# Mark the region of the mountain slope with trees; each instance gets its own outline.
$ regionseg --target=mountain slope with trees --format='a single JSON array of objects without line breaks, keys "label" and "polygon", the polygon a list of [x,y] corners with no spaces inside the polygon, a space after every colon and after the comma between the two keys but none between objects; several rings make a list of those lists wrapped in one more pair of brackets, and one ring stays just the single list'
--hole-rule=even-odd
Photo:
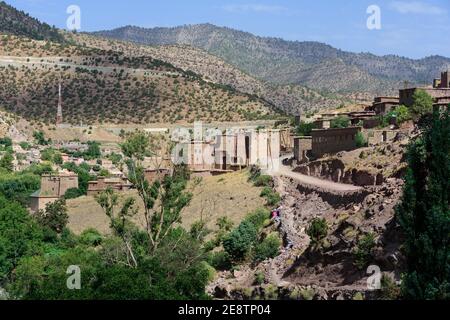
[{"label": "mountain slope with trees", "polygon": [[94,34],[115,39],[125,40],[152,45],[164,45],[185,44],[203,49],[223,59],[227,62],[258,78],[278,84],[300,84],[311,88],[333,92],[351,92],[362,91],[376,93],[382,93],[403,86],[405,81],[412,83],[430,83],[437,74],[450,66],[450,59],[440,56],[433,56],[418,60],[410,59],[393,55],[379,56],[368,53],[356,53],[346,52],[318,42],[309,42],[287,41],[277,38],[259,37],[249,33],[210,24],[199,24],[197,25],[188,25],[172,28],[156,28],[150,29],[128,26],[108,31],[101,31]]},{"label": "mountain slope with trees", "polygon": [[57,29],[30,16],[25,12],[17,10],[3,1],[0,1],[0,34],[7,34],[26,37],[37,40],[47,40],[59,42],[63,42],[64,39]]}]

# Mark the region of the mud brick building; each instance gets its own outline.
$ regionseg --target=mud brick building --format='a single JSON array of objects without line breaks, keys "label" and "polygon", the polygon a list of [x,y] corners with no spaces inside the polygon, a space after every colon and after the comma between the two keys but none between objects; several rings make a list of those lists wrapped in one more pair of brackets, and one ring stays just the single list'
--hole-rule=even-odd
[{"label": "mud brick building", "polygon": [[326,154],[332,154],[344,151],[349,151],[357,149],[356,138],[357,133],[361,132],[361,127],[350,127],[348,128],[331,129],[321,130],[312,130],[312,149],[311,153],[313,157],[318,158],[322,157]]},{"label": "mud brick building", "polygon": [[170,176],[172,174],[172,170],[171,169],[163,168],[149,168],[144,171],[145,179],[151,184],[152,184],[157,181],[163,181],[166,176]]},{"label": "mud brick building", "polygon": [[368,111],[372,111],[376,113],[376,115],[384,115],[388,113],[394,109],[400,104],[400,100],[399,97],[391,97],[385,96],[387,97],[377,97],[375,98],[372,106],[368,108]]},{"label": "mud brick building", "polygon": [[127,191],[132,188],[132,184],[126,179],[118,178],[114,178],[98,177],[97,181],[90,181],[88,184],[87,196],[95,196],[106,190],[110,188],[115,191],[120,192]]},{"label": "mud brick building", "polygon": [[240,131],[226,133],[217,135],[213,141],[193,141],[186,143],[181,143],[177,146],[176,155],[179,159],[172,159],[175,164],[185,163],[196,174],[204,176],[207,175],[214,175],[239,170],[247,167],[251,165],[258,165],[264,170],[270,170],[279,166],[281,149],[280,142],[280,130],[268,130],[252,131],[238,130]]},{"label": "mud brick building", "polygon": [[30,207],[32,212],[37,212],[40,210],[44,210],[47,204],[51,203],[56,201],[64,196],[67,190],[74,188],[78,188],[78,175],[71,172],[66,171],[60,173],[57,175],[42,175],[41,180],[41,189],[37,191],[31,195]]},{"label": "mud brick building", "polygon": [[441,73],[441,79],[435,79],[433,83],[433,87],[423,87],[411,88],[400,90],[400,100],[399,105],[405,105],[409,107],[413,106],[413,96],[416,90],[422,90],[426,92],[435,99],[436,104],[440,102],[438,101],[443,101],[450,96],[450,75],[449,71]]}]

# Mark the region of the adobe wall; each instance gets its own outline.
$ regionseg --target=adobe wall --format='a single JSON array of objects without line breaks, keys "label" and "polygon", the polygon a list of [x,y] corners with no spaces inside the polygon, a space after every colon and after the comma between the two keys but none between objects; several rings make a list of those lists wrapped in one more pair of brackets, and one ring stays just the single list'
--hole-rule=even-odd
[{"label": "adobe wall", "polygon": [[297,162],[298,163],[303,163],[307,161],[308,161],[307,154],[308,152],[312,150],[312,137],[294,137],[294,158]]},{"label": "adobe wall", "polygon": [[67,190],[74,188],[78,188],[78,176],[41,176],[41,195],[46,196],[51,196],[60,197],[64,196]]},{"label": "adobe wall", "polygon": [[348,128],[337,129],[317,130],[312,130],[312,155],[317,158],[319,158],[326,154],[332,154],[337,153],[343,151],[349,151],[353,150],[357,148],[356,141],[356,134],[361,131],[361,127],[352,127]]}]

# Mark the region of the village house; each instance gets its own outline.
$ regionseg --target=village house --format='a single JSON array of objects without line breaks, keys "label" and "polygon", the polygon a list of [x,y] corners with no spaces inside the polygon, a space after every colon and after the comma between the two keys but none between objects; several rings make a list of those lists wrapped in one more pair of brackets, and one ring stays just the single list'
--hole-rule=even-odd
[{"label": "village house", "polygon": [[41,189],[37,191],[31,195],[30,207],[32,212],[37,212],[45,209],[46,205],[56,201],[64,196],[67,190],[72,189],[78,188],[78,175],[72,172],[64,170],[55,175],[51,174],[46,174],[41,176]]},{"label": "village house", "polygon": [[404,105],[410,107],[412,106],[414,102],[413,97],[414,93],[418,90],[422,90],[426,92],[435,99],[435,103],[439,103],[439,102],[443,103],[450,95],[450,75],[449,71],[441,73],[441,79],[435,79],[432,87],[417,87],[404,89],[400,90],[400,99],[399,104]]},{"label": "village house", "polygon": [[326,154],[333,154],[344,151],[349,151],[357,149],[356,136],[361,131],[361,127],[348,127],[350,128],[327,129],[323,130],[319,129],[312,130],[312,134],[311,155],[316,158],[320,158]]},{"label": "village house", "polygon": [[247,131],[242,129],[234,132],[229,132],[217,135],[213,141],[191,141],[187,143],[179,143],[175,152],[173,162],[177,164],[185,163],[196,175],[213,175],[230,172],[242,169],[252,165],[258,165],[264,170],[270,170],[278,168],[280,163],[280,130],[271,130]]},{"label": "village house", "polygon": [[375,112],[376,115],[385,115],[396,108],[400,103],[400,101],[399,97],[385,96],[381,96],[383,97],[375,97],[374,101],[371,107],[367,108],[367,111],[370,111]]},{"label": "village house", "polygon": [[95,196],[106,190],[110,188],[115,191],[120,192],[129,191],[133,185],[125,178],[116,178],[98,177],[96,181],[90,181],[88,184],[87,196]]}]

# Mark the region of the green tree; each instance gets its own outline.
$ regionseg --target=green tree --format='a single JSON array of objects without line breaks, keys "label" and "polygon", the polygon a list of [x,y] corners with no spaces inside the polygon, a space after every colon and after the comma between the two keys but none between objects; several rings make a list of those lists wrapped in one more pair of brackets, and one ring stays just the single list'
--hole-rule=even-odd
[{"label": "green tree", "polygon": [[409,108],[403,105],[399,105],[394,111],[397,118],[398,123],[400,124],[405,122],[411,120],[411,116]]},{"label": "green tree", "polygon": [[14,158],[12,154],[8,152],[6,152],[2,158],[0,160],[0,168],[5,170],[8,172],[12,172],[14,169],[13,162]]},{"label": "green tree", "polygon": [[430,114],[432,113],[434,100],[433,99],[427,92],[421,89],[418,89],[414,92],[413,97],[413,104],[411,108],[411,112],[413,116],[416,120],[420,118],[425,115]]},{"label": "green tree", "polygon": [[223,241],[223,246],[225,250],[230,256],[234,261],[240,261],[244,259],[255,242],[256,242],[258,234],[257,230],[254,224],[248,221],[244,221],[235,229],[228,235],[227,235]]},{"label": "green tree", "polygon": [[26,256],[35,254],[40,252],[42,233],[40,229],[25,209],[19,204],[6,199],[0,195],[0,282],[10,277],[10,272],[16,267],[21,259]]},{"label": "green tree", "polygon": [[356,145],[358,148],[362,148],[367,146],[368,143],[367,140],[361,132],[358,132],[355,137]]},{"label": "green tree", "polygon": [[61,199],[54,202],[47,204],[45,210],[41,210],[37,213],[36,218],[39,223],[44,227],[48,228],[54,232],[61,233],[66,226],[68,222],[69,217],[67,212],[67,208],[65,199]]},{"label": "green tree", "polygon": [[49,145],[50,141],[51,140],[46,140],[45,137],[44,132],[40,131],[35,131],[33,134],[33,138],[35,139],[36,143],[42,146],[46,146]]},{"label": "green tree", "polygon": [[339,116],[331,120],[331,125],[330,123],[331,128],[345,128],[349,127],[351,122],[350,121],[349,117],[345,116]]},{"label": "green tree", "polygon": [[450,120],[448,107],[446,111],[442,116],[437,111],[433,113],[432,119],[423,129],[423,134],[410,145],[408,152],[408,168],[406,176],[403,197],[401,203],[397,208],[397,216],[405,235],[404,251],[407,258],[407,269],[402,282],[402,295],[408,299],[450,299],[450,293],[450,208]]},{"label": "green tree", "polygon": [[360,238],[354,251],[355,265],[361,270],[365,268],[373,257],[373,251],[376,245],[375,236],[372,232]]},{"label": "green tree", "polygon": [[88,144],[88,149],[84,154],[84,158],[87,160],[91,160],[100,158],[101,156],[100,144],[98,142],[92,141],[90,141],[86,144]]},{"label": "green tree", "polygon": [[302,121],[298,127],[296,129],[296,134],[299,136],[311,136],[311,133],[314,128],[315,130],[315,124],[311,122],[312,123],[307,123]]},{"label": "green tree", "polygon": [[[155,251],[163,239],[168,236],[174,225],[181,221],[180,215],[182,210],[191,200],[192,194],[185,192],[189,175],[189,171],[185,165],[176,166],[172,176],[165,177],[163,181],[157,180],[151,185],[145,176],[145,170],[141,163],[145,156],[154,156],[159,155],[156,145],[152,143],[149,136],[143,132],[137,131],[127,136],[126,140],[122,145],[122,151],[127,158],[126,161],[129,171],[129,179],[136,188],[143,203],[144,212],[144,216],[146,223],[146,230],[149,240],[149,247],[150,251]],[[160,206],[155,208],[157,201]]]},{"label": "green tree", "polygon": [[323,240],[327,236],[328,232],[328,225],[325,219],[315,218],[310,222],[308,229],[307,230],[307,234],[311,239],[314,244],[316,244]]}]

